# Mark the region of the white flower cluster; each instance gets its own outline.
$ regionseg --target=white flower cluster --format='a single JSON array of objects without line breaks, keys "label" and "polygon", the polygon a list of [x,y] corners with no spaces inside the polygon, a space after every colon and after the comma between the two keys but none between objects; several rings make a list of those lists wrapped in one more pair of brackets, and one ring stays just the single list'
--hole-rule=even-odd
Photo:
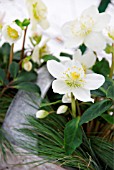
[{"label": "white flower cluster", "polygon": [[[94,99],[91,98],[90,90],[94,90],[99,88],[104,83],[105,79],[102,75],[90,72],[89,68],[94,64],[95,60],[94,52],[92,55],[90,52],[89,52],[82,56],[80,56],[81,60],[80,62],[80,59],[78,60],[79,55],[81,55],[79,50],[76,52],[80,54],[76,56],[75,55],[77,54],[74,54],[73,60],[66,61],[61,63],[57,62],[58,61],[51,60],[47,62],[47,66],[48,70],[52,76],[56,78],[57,79],[53,81],[52,86],[54,92],[57,93],[61,94],[65,94],[65,96],[63,96],[63,102],[70,102],[71,100],[69,99],[72,92],[75,97],[75,99],[77,99],[85,102],[90,101],[94,102]],[[90,58],[91,55],[91,60]],[[67,99],[68,97],[68,101]]]},{"label": "white flower cluster", "polygon": [[[75,48],[81,45],[81,44],[85,44],[88,48],[94,51],[100,51],[104,49],[105,49],[107,41],[105,35],[109,38],[114,41],[114,28],[108,28],[108,25],[110,21],[110,15],[109,15],[105,12],[100,14],[96,6],[92,6],[85,10],[84,10],[80,17],[75,19],[75,20],[65,23],[62,29],[63,35],[65,38],[65,43],[66,47],[73,48]],[[107,31],[107,35],[105,34],[104,33],[104,29],[106,33]]]}]

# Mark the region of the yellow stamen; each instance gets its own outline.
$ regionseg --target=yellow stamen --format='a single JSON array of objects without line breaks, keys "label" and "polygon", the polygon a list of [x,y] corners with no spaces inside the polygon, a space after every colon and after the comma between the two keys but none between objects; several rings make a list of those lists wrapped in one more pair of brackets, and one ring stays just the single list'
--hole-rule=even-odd
[{"label": "yellow stamen", "polygon": [[71,76],[73,80],[79,79],[80,78],[80,74],[78,74],[75,72],[71,72]]},{"label": "yellow stamen", "polygon": [[35,19],[39,21],[40,21],[40,16],[38,14],[37,7],[38,3],[37,2],[33,4],[33,14]]},{"label": "yellow stamen", "polygon": [[2,29],[3,25],[1,23],[0,26],[0,31]]},{"label": "yellow stamen", "polygon": [[18,38],[19,36],[17,31],[9,26],[7,28],[7,32],[10,38],[14,39],[14,40]]},{"label": "yellow stamen", "polygon": [[82,64],[83,69],[86,74],[87,69],[86,65]]},{"label": "yellow stamen", "polygon": [[110,33],[108,33],[108,35],[113,41],[114,39],[114,35],[113,35]]}]

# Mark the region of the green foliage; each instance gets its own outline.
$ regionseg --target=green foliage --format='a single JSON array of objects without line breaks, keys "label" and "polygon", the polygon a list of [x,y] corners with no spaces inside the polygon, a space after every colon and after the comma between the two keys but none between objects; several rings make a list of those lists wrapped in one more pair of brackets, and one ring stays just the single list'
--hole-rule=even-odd
[{"label": "green foliage", "polygon": [[36,80],[37,78],[37,73],[33,72],[34,71],[30,72],[22,71],[22,73],[21,71],[15,79],[14,78],[14,83],[27,82],[32,81],[32,82]]},{"label": "green foliage", "polygon": [[27,138],[23,139],[25,140],[18,141],[20,147],[21,147],[27,150],[30,154],[37,155],[43,157],[43,160],[37,162],[37,165],[44,164],[42,163],[48,162],[55,163],[59,164],[64,167],[69,167],[76,168],[82,170],[113,170],[113,165],[112,156],[114,152],[113,147],[111,143],[101,138],[95,137],[89,138],[88,139],[84,132],[83,135],[83,142],[80,147],[77,148],[75,152],[71,155],[66,155],[65,149],[64,146],[64,129],[67,123],[67,119],[63,116],[54,114],[50,114],[49,116],[44,119],[37,119],[32,116],[28,116],[27,119],[26,127],[22,128],[23,129],[18,130],[18,132],[24,134]]},{"label": "green foliage", "polygon": [[113,142],[109,142],[106,140],[101,139],[103,138],[98,138],[92,137],[91,140],[91,144],[94,149],[94,153],[95,152],[97,157],[99,158],[97,159],[101,159],[101,161],[105,162],[104,170],[105,169],[110,170],[111,167],[111,170],[113,170],[114,168],[114,162],[113,157],[114,153]]},{"label": "green foliage", "polygon": [[15,96],[15,92],[14,91],[10,92],[12,91],[8,91],[7,94],[8,95],[2,95],[4,96],[0,97],[0,128],[2,126],[5,116],[9,106],[12,101],[13,97]]},{"label": "green foliage", "polygon": [[7,140],[6,135],[8,136],[7,132],[5,131],[1,128],[0,129],[0,158],[5,160],[6,162],[7,160],[7,150],[9,153],[13,153],[11,154],[15,153],[15,151],[13,145]]},{"label": "green foliage", "polygon": [[61,52],[60,55],[62,57],[66,57],[72,59],[72,55],[67,53]]},{"label": "green foliage", "polygon": [[30,24],[30,20],[29,19],[25,19],[21,22],[20,20],[16,19],[15,22],[23,31],[25,28],[26,27]]},{"label": "green foliage", "polygon": [[105,11],[110,3],[111,3],[111,0],[101,0],[101,1],[98,8],[99,12],[105,12]]},{"label": "green foliage", "polygon": [[110,85],[107,91],[107,98],[109,98],[113,100],[114,100],[114,83],[111,87]]},{"label": "green foliage", "polygon": [[46,62],[49,60],[55,60],[59,62],[61,61],[56,57],[52,55],[46,55],[41,58]]},{"label": "green foliage", "polygon": [[10,45],[8,43],[4,43],[2,46],[1,48],[0,46],[0,67],[6,69],[8,65],[9,58],[10,52]]},{"label": "green foliage", "polygon": [[112,115],[107,114],[103,114],[100,116],[108,122],[108,123],[113,124],[114,124],[114,116]]},{"label": "green foliage", "polygon": [[3,85],[6,77],[6,74],[4,70],[0,68],[0,84]]},{"label": "green foliage", "polygon": [[107,77],[105,78],[105,82],[99,89],[91,91],[92,95],[96,97],[96,96],[99,97],[106,97],[107,95],[107,90],[108,88],[113,86],[114,83],[113,80]]},{"label": "green foliage", "polygon": [[105,47],[105,51],[107,54],[114,53],[114,47],[108,44],[106,48]]},{"label": "green foliage", "polygon": [[101,74],[105,76],[109,75],[110,70],[109,63],[104,57],[101,61],[97,61],[95,65],[93,66],[92,70],[96,73]]},{"label": "green foliage", "polygon": [[19,85],[12,86],[17,89],[21,89],[29,92],[33,92],[36,93],[41,94],[41,92],[39,86],[31,82],[23,82],[21,83],[17,84]]},{"label": "green foliage", "polygon": [[30,19],[24,19],[22,23],[22,26],[28,26],[30,23]]},{"label": "green foliage", "polygon": [[19,70],[19,64],[15,62],[12,62],[10,65],[9,69],[10,73],[13,78],[16,78],[17,75]]},{"label": "green foliage", "polygon": [[83,55],[86,50],[87,49],[85,45],[83,43],[79,48],[81,51]]},{"label": "green foliage", "polygon": [[81,127],[79,125],[80,117],[76,117],[78,118],[75,118],[68,122],[65,127],[64,132],[64,140],[65,150],[67,155],[71,155],[75,150],[78,146],[79,147],[82,142],[82,134]]},{"label": "green foliage", "polygon": [[92,105],[85,111],[81,117],[80,121],[80,125],[81,125],[90,121],[96,118],[105,112],[112,106],[113,102],[111,100],[105,99],[105,100],[98,102]]}]

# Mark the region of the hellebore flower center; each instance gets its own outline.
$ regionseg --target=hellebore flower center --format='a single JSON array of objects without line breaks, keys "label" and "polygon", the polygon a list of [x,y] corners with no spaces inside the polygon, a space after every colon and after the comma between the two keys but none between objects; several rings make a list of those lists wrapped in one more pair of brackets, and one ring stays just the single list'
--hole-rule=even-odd
[{"label": "hellebore flower center", "polygon": [[18,32],[14,29],[9,26],[7,28],[7,32],[10,38],[14,39],[15,40],[19,37]]},{"label": "hellebore flower center", "polygon": [[65,80],[66,85],[68,85],[70,87],[74,88],[79,87],[83,87],[85,80],[84,82],[85,75],[83,69],[75,66],[70,67],[72,68],[68,68],[64,73],[63,71],[63,76],[61,78]]},{"label": "hellebore flower center", "polygon": [[79,21],[74,21],[74,23],[72,23],[72,28],[71,26],[72,33],[76,36],[84,37],[88,35],[92,32],[92,28],[94,27],[94,19],[93,21],[92,17],[88,16],[83,17],[85,16],[81,17],[80,21],[78,22]]}]

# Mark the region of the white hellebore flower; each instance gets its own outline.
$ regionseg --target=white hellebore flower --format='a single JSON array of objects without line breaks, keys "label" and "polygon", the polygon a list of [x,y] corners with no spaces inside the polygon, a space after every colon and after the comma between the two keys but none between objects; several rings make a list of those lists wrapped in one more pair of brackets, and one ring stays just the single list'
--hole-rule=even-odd
[{"label": "white hellebore flower", "polygon": [[27,62],[24,62],[23,66],[24,70],[29,71],[27,72],[31,71],[32,67],[32,63],[29,61],[25,61]]},{"label": "white hellebore flower", "polygon": [[56,78],[56,80],[54,80],[52,84],[52,88],[55,93],[64,94],[71,94],[71,92],[72,92],[76,99],[86,102],[89,101],[93,101],[95,100],[91,98],[90,90],[94,90],[99,88],[105,81],[105,80],[104,76],[97,74],[94,73],[90,74],[86,74],[84,71],[82,66],[78,61],[74,60],[70,60],[66,62],[63,64],[53,60],[51,60],[47,62],[47,66],[48,70],[52,76]]},{"label": "white hellebore flower", "polygon": [[47,115],[50,113],[45,110],[40,110],[36,112],[36,118],[42,118],[40,119],[47,117],[45,116],[49,116]]},{"label": "white hellebore flower", "polygon": [[89,51],[91,50],[87,51],[83,56],[81,50],[78,49],[77,52],[76,50],[73,56],[73,60],[75,60],[79,61],[82,65],[83,68],[86,73],[89,73],[91,71],[89,69],[95,64],[96,58],[95,54],[91,51]]},{"label": "white hellebore flower", "polygon": [[4,21],[5,13],[3,12],[4,13],[0,12],[0,33],[4,24]]},{"label": "white hellebore flower", "polygon": [[68,106],[64,105],[61,105],[57,110],[57,114],[61,114],[66,112],[68,110]]},{"label": "white hellebore flower", "polygon": [[48,37],[44,42],[39,44],[35,46],[33,51],[32,58],[31,59],[35,62],[40,65],[41,64],[41,60],[43,56],[50,53],[49,50],[49,46],[48,48],[47,42],[49,41]]},{"label": "white hellebore flower", "polygon": [[108,42],[110,43],[114,43],[114,26],[110,26],[106,28],[104,32],[106,36]]},{"label": "white hellebore flower", "polygon": [[27,5],[28,7],[28,11],[31,19],[32,27],[33,25],[33,30],[35,30],[38,23],[43,29],[47,29],[49,26],[49,24],[47,20],[47,8],[44,3],[40,0],[26,0]]},{"label": "white hellebore flower", "polygon": [[72,21],[65,23],[62,29],[63,34],[66,39],[66,46],[69,48],[74,48],[84,43],[87,47],[94,51],[98,51],[104,49],[106,45],[105,39],[102,33],[102,30],[106,27],[110,20],[110,16],[104,12],[105,13],[99,13],[99,12],[96,6],[92,6],[87,9],[85,9],[79,19],[78,18]]},{"label": "white hellebore flower", "polygon": [[12,44],[16,42],[21,38],[22,32],[21,28],[14,22],[10,23],[12,24],[4,25],[2,30],[2,34],[7,42],[10,44]]}]

